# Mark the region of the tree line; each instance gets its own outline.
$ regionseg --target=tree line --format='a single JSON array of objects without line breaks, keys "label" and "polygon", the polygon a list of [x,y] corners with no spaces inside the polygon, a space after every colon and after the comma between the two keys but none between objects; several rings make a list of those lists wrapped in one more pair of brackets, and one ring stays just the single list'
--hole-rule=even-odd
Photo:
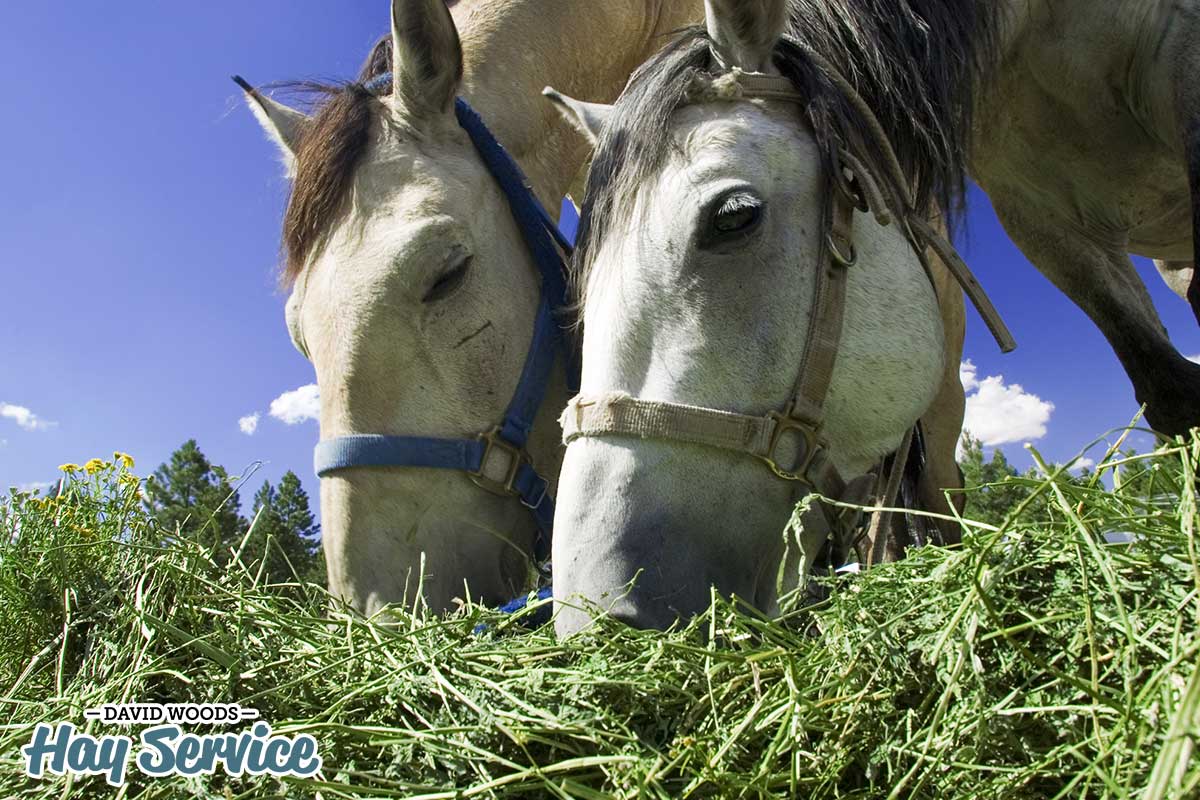
[{"label": "tree line", "polygon": [[[999,525],[1024,503],[1030,506],[1030,511],[1040,519],[1055,513],[1053,496],[1047,492],[1037,493],[1046,476],[1034,465],[1022,472],[1017,470],[998,447],[993,449],[990,460],[985,459],[982,442],[968,433],[964,435],[959,461],[966,488],[964,518]],[[1111,455],[1112,460],[1125,462],[1118,479],[1127,497],[1138,497],[1150,505],[1174,491],[1174,487],[1181,485],[1179,463],[1168,459],[1147,459],[1135,449],[1126,447]],[[1084,466],[1058,478],[1060,485],[1072,484],[1082,487],[1090,485],[1095,477],[1092,467]]]},{"label": "tree line", "polygon": [[145,484],[145,507],[160,527],[208,547],[222,566],[229,564],[235,556],[269,583],[287,583],[298,579],[326,586],[326,568],[317,525],[310,509],[308,496],[296,474],[289,469],[275,486],[266,480],[255,494],[248,519],[242,515],[240,495],[227,471],[223,467],[211,463],[192,438],[172,453],[169,460],[157,469]]},{"label": "tree line", "polygon": [[[232,478],[222,466],[212,464],[192,438],[179,447],[145,484],[145,508],[161,528],[208,547],[219,564],[226,565],[236,556],[270,583],[287,583],[298,579],[326,586],[325,557],[321,546],[320,531],[309,506],[309,499],[298,476],[289,469],[275,486],[266,480],[254,495],[248,520],[241,512],[241,498]],[[967,489],[964,517],[997,525],[1034,494],[1043,477],[1034,466],[1020,473],[997,447],[987,460],[981,441],[966,434],[959,462]],[[1155,474],[1162,467],[1129,471],[1123,483],[1135,485],[1138,493],[1151,498],[1159,491]],[[1066,480],[1083,484],[1092,480],[1087,468]],[[1036,498],[1038,507],[1046,504],[1049,498]],[[1129,449],[1120,455],[1131,457],[1137,454]]]}]

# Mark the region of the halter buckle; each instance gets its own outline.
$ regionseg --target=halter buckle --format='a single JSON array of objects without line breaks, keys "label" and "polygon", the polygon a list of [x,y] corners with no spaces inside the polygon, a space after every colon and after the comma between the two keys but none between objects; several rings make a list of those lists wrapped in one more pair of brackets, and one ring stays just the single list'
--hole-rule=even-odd
[{"label": "halter buckle", "polygon": [[537,511],[545,500],[548,494],[549,482],[544,478],[539,475],[535,477],[540,484],[540,491],[536,495],[536,499],[531,500],[522,495],[519,498],[522,505],[532,511]]},{"label": "halter buckle", "polygon": [[[766,454],[760,457],[774,473],[779,478],[790,481],[797,481],[812,485],[807,473],[820,449],[816,431],[811,425],[796,418],[785,412],[773,412],[768,415],[776,424]],[[791,434],[798,435],[803,445],[795,465],[789,469],[780,466],[776,458],[776,453],[783,438]]]},{"label": "halter buckle", "polygon": [[[479,487],[491,493],[501,496],[519,494],[514,484],[522,464],[531,463],[531,459],[524,449],[509,442],[501,436],[501,428],[498,426],[486,433],[481,434],[477,437],[484,443],[484,451],[481,457],[480,466],[477,471],[467,473],[469,478]],[[487,469],[491,456],[498,451],[506,457],[505,477],[502,482],[487,476]]]}]

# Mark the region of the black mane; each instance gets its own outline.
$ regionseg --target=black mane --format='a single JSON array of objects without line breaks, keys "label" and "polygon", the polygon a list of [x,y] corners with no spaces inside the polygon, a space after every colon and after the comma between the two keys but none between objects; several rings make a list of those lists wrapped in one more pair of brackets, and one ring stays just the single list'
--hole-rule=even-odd
[{"label": "black mane", "polygon": [[[996,60],[1000,5],[974,0],[792,0],[790,30],[775,48],[774,63],[808,101],[806,114],[828,169],[834,142],[857,142],[872,156],[871,138],[860,136],[866,125],[851,103],[807,54],[810,49],[835,65],[879,119],[910,183],[908,188],[918,208],[941,213],[951,228],[963,209],[975,94]],[[578,298],[585,284],[592,251],[623,210],[617,204],[627,201],[636,185],[659,168],[669,152],[671,120],[699,76],[708,76],[715,68],[707,33],[699,27],[688,29],[635,73],[613,110],[594,156],[583,204],[572,278]]]}]

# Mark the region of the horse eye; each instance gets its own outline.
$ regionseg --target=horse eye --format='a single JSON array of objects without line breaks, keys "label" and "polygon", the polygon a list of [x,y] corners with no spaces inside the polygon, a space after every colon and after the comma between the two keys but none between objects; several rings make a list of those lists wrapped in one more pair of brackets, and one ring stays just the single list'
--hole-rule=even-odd
[{"label": "horse eye", "polygon": [[461,286],[467,277],[472,260],[472,255],[465,253],[460,253],[447,271],[443,272],[422,298],[421,303],[431,303],[444,299],[453,293]]},{"label": "horse eye", "polygon": [[711,215],[709,236],[705,237],[709,244],[714,244],[734,235],[745,235],[752,231],[762,220],[764,207],[762,201],[755,196],[744,191],[739,191],[719,199]]}]

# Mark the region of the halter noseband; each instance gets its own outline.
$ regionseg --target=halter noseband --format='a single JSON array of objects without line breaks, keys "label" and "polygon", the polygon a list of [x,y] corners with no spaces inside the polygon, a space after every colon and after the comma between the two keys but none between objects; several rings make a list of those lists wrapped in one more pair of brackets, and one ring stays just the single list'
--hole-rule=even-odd
[{"label": "halter noseband", "polygon": [[[848,273],[857,260],[852,233],[854,211],[872,212],[881,225],[897,219],[937,293],[924,248],[933,247],[978,309],[1005,353],[1016,344],[975,278],[950,244],[932,229],[913,206],[906,183],[896,184],[896,169],[891,169],[886,185],[868,163],[839,144],[832,175],[827,176],[824,221],[825,236],[821,239],[812,313],[799,371],[790,400],[782,410],[755,416],[683,404],[642,399],[618,391],[572,398],[560,419],[566,445],[579,438],[620,435],[700,444],[759,458],[779,479],[806,485],[827,498],[861,506],[873,495],[884,507],[893,505],[916,428],[906,432],[888,475],[878,472],[847,482],[833,463],[822,429],[825,403],[842,334]],[[807,101],[784,76],[744,72],[735,68],[716,76],[693,101],[763,99],[807,105]],[[856,92],[824,59],[813,58],[841,90],[850,94],[889,166],[899,165],[881,126]],[[836,544],[843,554],[857,542],[849,537],[856,524],[845,508],[825,512]],[[866,562],[880,560],[884,538],[878,533],[887,518],[877,513],[871,524],[871,549]],[[880,192],[880,185],[888,186],[889,194]]]},{"label": "halter noseband", "polygon": [[[572,248],[532,191],[524,174],[465,100],[455,98],[455,116],[505,196],[516,223],[541,275],[541,292],[531,343],[515,392],[499,425],[474,437],[458,439],[370,434],[353,434],[319,441],[314,452],[314,470],[322,478],[342,469],[361,467],[416,467],[464,471],[477,486],[499,496],[515,496],[531,511],[537,526],[534,557],[540,563],[549,557],[555,503],[548,494],[548,480],[536,471],[525,448],[534,420],[546,393],[549,376],[560,347],[568,365],[568,381],[573,391],[578,389],[578,363],[566,345],[556,315],[566,304],[567,287],[562,252],[570,253]],[[392,84],[390,72],[371,81],[366,88],[375,89]]]}]

